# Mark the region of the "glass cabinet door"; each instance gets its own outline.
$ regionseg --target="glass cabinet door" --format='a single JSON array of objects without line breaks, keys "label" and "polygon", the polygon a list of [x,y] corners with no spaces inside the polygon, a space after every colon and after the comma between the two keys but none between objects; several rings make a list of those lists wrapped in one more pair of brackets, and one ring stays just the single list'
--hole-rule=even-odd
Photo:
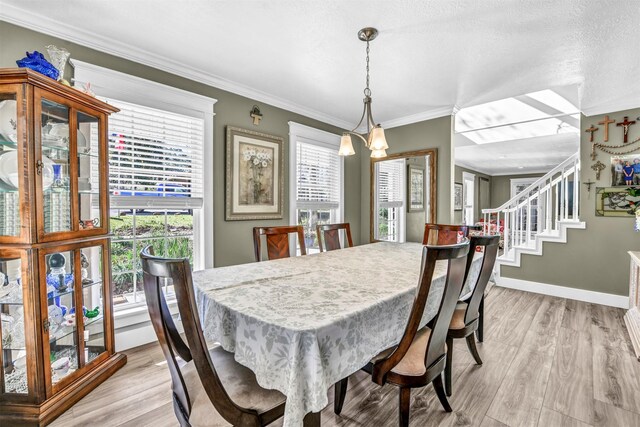
[{"label": "glass cabinet door", "polygon": [[27,357],[25,338],[25,322],[23,296],[22,259],[18,258],[0,258],[0,330],[1,334],[0,349],[0,360],[2,364],[0,371],[2,375],[0,394],[28,394]]},{"label": "glass cabinet door", "polygon": [[69,107],[41,97],[40,137],[41,141],[41,157],[38,161],[36,170],[41,185],[43,201],[41,205],[43,210],[43,229],[45,234],[72,230],[71,209],[71,156],[70,148]]},{"label": "glass cabinet door", "polygon": [[78,161],[78,207],[79,229],[86,230],[101,226],[101,211],[100,192],[101,190],[99,180],[101,163],[99,148],[99,118],[90,115],[83,112],[76,112],[76,118],[77,127],[76,134]]},{"label": "glass cabinet door", "polygon": [[16,93],[0,93],[0,236],[21,236],[21,225],[19,193],[22,175],[20,154],[19,150],[18,131],[17,97]]},{"label": "glass cabinet door", "polygon": [[102,246],[93,246],[81,249],[80,256],[82,291],[82,310],[84,314],[83,318],[84,364],[90,363],[106,351],[105,330],[103,302],[103,250]]},{"label": "glass cabinet door", "polygon": [[82,316],[82,310],[77,307],[76,302],[75,283],[75,250],[47,253],[44,258],[45,266],[41,266],[46,272],[46,288],[48,321],[44,331],[48,330],[49,346],[50,376],[51,382],[53,386],[78,369],[79,363],[78,316]]}]

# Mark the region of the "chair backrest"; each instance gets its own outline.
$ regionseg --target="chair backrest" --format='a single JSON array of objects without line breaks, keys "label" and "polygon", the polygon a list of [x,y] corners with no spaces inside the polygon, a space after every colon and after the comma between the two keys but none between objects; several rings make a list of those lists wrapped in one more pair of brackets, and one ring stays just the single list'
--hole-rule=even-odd
[{"label": "chair backrest", "polygon": [[[235,404],[228,395],[211,361],[206,342],[203,335],[196,304],[189,261],[185,259],[166,259],[154,256],[151,246],[147,246],[140,254],[143,272],[145,295],[151,321],[170,370],[174,400],[174,410],[181,425],[189,425],[188,421],[192,404],[177,356],[188,362],[193,360],[203,386],[214,407],[222,417],[231,423],[248,412]],[[168,308],[162,288],[166,279],[171,280],[174,287],[178,308],[188,345],[182,339],[176,328]]]},{"label": "chair backrest", "polygon": [[[479,317],[479,306],[494,267],[497,255],[499,245],[500,235],[479,235],[470,237],[470,248],[467,260],[465,274],[465,283],[470,272],[472,263],[476,252],[476,248],[483,247],[483,254],[482,263],[470,297],[466,299],[467,303],[467,307],[464,320],[466,326]],[[470,280],[474,280],[473,276]]]},{"label": "chair backrest", "polygon": [[289,238],[289,233],[297,233],[298,243],[300,247],[301,255],[306,255],[306,248],[304,240],[303,226],[280,226],[276,227],[253,227],[254,252],[256,261],[261,261],[261,235],[266,236],[268,260],[290,257]]},{"label": "chair backrest", "polygon": [[[348,243],[348,247],[353,247],[352,237],[351,236],[349,223],[339,223],[337,224],[329,224],[317,225],[316,228],[320,252],[323,252],[325,247],[327,251],[341,249],[341,246],[339,232],[341,229],[345,230],[346,239],[345,243]],[[323,240],[324,241],[324,249],[323,247]]]},{"label": "chair backrest", "polygon": [[463,225],[456,225],[436,224],[426,223],[423,238],[423,245],[448,245],[455,244],[461,241],[462,238],[468,237],[469,233],[469,226]]},{"label": "chair backrest", "polygon": [[427,369],[436,362],[442,359],[446,355],[445,345],[447,332],[463,285],[466,261],[466,257],[469,251],[469,241],[465,238],[464,241],[455,245],[437,246],[425,246],[423,250],[420,277],[416,295],[403,336],[394,352],[374,366],[372,378],[374,382],[383,385],[388,372],[400,362],[406,354],[415,337],[421,322],[428,297],[431,291],[432,280],[437,260],[447,260],[448,268],[441,300],[436,316],[430,323],[432,329],[425,354],[425,365]]}]

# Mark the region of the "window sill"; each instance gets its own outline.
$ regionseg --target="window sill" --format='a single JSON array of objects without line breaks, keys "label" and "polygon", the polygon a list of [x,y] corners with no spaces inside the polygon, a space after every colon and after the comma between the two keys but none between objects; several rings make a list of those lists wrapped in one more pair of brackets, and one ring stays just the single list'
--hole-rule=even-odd
[{"label": "window sill", "polygon": [[[141,303],[129,307],[118,310],[119,309],[114,310],[113,317],[114,328],[117,334],[119,328],[120,329],[127,328],[144,323],[150,322],[149,311],[145,303]],[[166,302],[172,315],[178,312],[178,306],[175,299]]]}]

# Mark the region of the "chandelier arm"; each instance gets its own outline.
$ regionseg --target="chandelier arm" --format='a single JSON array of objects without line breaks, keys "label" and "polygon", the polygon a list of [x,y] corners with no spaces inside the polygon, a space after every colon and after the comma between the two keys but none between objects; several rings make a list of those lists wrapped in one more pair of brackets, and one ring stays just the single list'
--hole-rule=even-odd
[{"label": "chandelier arm", "polygon": [[368,126],[367,131],[370,132],[376,125],[376,124],[372,116],[371,102],[371,98],[370,97],[367,103],[367,122]]},{"label": "chandelier arm", "polygon": [[366,139],[360,134],[356,132],[350,131],[345,132],[347,133],[356,136],[361,139],[364,144],[368,147],[368,144]]},{"label": "chandelier arm", "polygon": [[[355,132],[360,126],[365,118],[365,116],[367,112],[366,103],[365,105],[365,109],[364,107],[362,115],[357,125],[350,131],[348,132],[352,133],[356,133]],[[368,127],[367,130],[368,132]]]}]

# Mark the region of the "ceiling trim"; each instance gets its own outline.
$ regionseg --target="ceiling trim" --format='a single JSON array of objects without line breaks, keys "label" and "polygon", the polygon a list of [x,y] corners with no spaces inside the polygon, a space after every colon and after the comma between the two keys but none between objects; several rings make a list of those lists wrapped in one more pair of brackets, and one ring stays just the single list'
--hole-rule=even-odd
[{"label": "ceiling trim", "polygon": [[424,121],[451,115],[453,114],[453,107],[446,106],[438,109],[426,111],[419,113],[386,121],[384,123],[384,128],[388,129],[402,126]]},{"label": "ceiling trim", "polygon": [[492,174],[490,171],[482,169],[464,162],[459,161],[454,159],[454,166],[458,166],[481,173],[487,175],[492,176]]},{"label": "ceiling trim", "polygon": [[622,111],[640,108],[640,102],[636,96],[630,96],[628,100],[621,100],[619,101],[601,104],[588,108],[582,109],[582,114],[588,117],[596,115],[600,115],[609,113]]},{"label": "ceiling trim", "polygon": [[220,89],[283,109],[345,129],[351,129],[352,123],[303,106],[280,97],[203,71],[177,62],[171,59],[136,48],[131,45],[118,42],[75,28],[64,22],[58,22],[51,19],[5,3],[0,10],[0,20],[84,46],[102,52],[116,56]]},{"label": "ceiling trim", "polygon": [[496,172],[478,167],[455,159],[454,165],[458,166],[490,176],[513,176],[517,175],[540,174],[544,174],[550,171],[552,169],[543,169],[521,170],[510,172]]}]

